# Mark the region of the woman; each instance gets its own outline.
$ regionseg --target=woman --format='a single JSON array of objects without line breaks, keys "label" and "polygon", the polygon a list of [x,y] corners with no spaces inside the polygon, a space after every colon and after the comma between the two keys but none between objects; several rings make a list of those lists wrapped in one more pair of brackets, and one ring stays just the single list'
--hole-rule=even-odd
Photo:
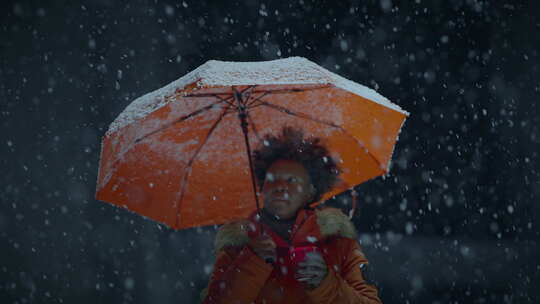
[{"label": "woman", "polygon": [[[368,303],[381,303],[376,288],[365,283],[360,268],[368,263],[357,241],[354,227],[347,217],[337,209],[312,210],[308,207],[310,203],[315,202],[336,183],[340,170],[318,138],[304,138],[302,132],[285,127],[279,137],[266,136],[262,147],[254,153],[255,174],[262,190],[265,205],[260,214],[255,213],[246,220],[223,225],[217,234],[215,244],[217,256],[208,287],[203,294],[203,303]],[[297,261],[300,256],[304,259]]]}]

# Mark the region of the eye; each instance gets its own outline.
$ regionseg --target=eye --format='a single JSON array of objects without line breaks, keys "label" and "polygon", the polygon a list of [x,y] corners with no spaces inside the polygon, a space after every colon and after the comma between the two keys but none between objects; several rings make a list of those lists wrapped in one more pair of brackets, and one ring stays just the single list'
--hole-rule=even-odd
[{"label": "eye", "polygon": [[299,179],[295,177],[289,177],[288,180],[288,182],[293,183],[295,183],[299,181]]}]

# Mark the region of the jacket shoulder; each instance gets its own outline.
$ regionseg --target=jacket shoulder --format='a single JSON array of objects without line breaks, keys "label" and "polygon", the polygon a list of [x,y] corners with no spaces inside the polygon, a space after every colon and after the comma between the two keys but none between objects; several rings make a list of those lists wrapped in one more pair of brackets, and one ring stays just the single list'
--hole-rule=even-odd
[{"label": "jacket shoulder", "polygon": [[316,211],[317,224],[318,224],[320,232],[322,237],[330,237],[334,236],[347,238],[356,240],[358,236],[355,228],[353,224],[350,220],[340,209],[327,207]]}]

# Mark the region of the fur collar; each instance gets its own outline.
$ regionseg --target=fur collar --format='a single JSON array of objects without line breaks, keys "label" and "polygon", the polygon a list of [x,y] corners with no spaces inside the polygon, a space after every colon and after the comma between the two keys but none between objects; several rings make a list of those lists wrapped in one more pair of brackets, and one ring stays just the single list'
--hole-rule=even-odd
[{"label": "fur collar", "polygon": [[317,221],[321,234],[324,237],[336,236],[353,239],[357,239],[357,234],[356,230],[354,226],[348,217],[340,210],[336,208],[327,208],[316,211]]},{"label": "fur collar", "polygon": [[[318,227],[322,237],[326,238],[334,236],[355,239],[357,238],[357,233],[354,226],[347,216],[338,209],[334,208],[324,208],[326,209],[316,210],[315,214]],[[225,224],[221,227],[217,233],[214,245],[216,252],[227,246],[241,246],[249,242],[248,230],[254,226],[248,219]]]}]

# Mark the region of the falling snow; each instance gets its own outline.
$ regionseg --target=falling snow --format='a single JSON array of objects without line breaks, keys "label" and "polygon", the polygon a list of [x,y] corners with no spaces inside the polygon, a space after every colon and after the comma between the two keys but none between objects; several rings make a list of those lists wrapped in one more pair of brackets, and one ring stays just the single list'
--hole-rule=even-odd
[{"label": "falling snow", "polygon": [[[342,90],[356,93],[400,113],[410,112],[393,152],[392,164],[384,178],[369,179],[356,188],[359,203],[353,219],[368,264],[361,266],[367,280],[378,286],[383,303],[537,303],[540,296],[540,220],[540,116],[539,99],[540,43],[536,1],[525,4],[506,1],[313,1],[247,1],[220,3],[169,0],[142,2],[100,1],[57,5],[43,1],[6,1],[0,28],[0,83],[2,135],[1,147],[0,236],[3,262],[0,266],[0,303],[196,303],[213,269],[215,225],[176,231],[134,212],[95,200],[102,138],[133,123],[127,133],[131,140],[154,129],[153,121],[133,125],[153,111],[174,109],[174,101],[197,108],[192,99],[176,96],[186,88],[209,88],[218,84],[289,83],[332,84]],[[353,202],[349,191],[325,203],[351,212]],[[166,156],[182,160],[182,147],[165,141]],[[272,78],[262,78],[255,62],[264,62],[275,71]],[[386,138],[373,134],[365,144],[383,148]],[[116,160],[121,160],[133,146],[117,145]],[[228,193],[206,193],[211,204],[220,202]],[[164,186],[153,179],[144,182],[149,190]],[[347,113],[334,114],[335,120],[343,120]],[[202,151],[205,157],[221,151]],[[200,143],[197,138],[185,145]],[[162,170],[179,169],[172,165]]]}]

